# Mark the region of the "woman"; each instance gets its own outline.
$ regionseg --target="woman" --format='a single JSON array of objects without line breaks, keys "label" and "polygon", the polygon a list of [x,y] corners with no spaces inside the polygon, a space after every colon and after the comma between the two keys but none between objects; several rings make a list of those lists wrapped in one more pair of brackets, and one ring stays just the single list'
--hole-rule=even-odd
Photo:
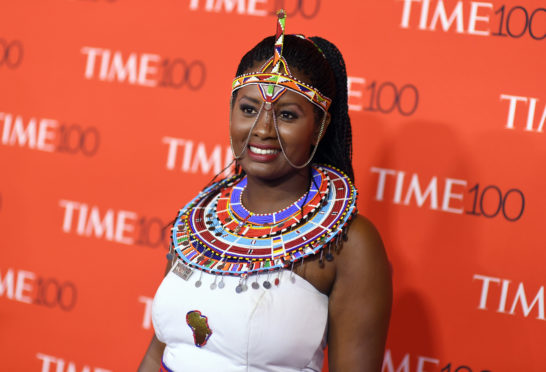
[{"label": "woman", "polygon": [[140,366],[140,371],[272,371],[285,372],[322,370],[323,348],[328,345],[329,371],[334,372],[380,371],[389,320],[392,294],[390,268],[380,237],[371,223],[356,213],[356,191],[353,186],[351,131],[347,105],[347,78],[342,56],[334,45],[323,39],[284,35],[285,14],[280,11],[276,36],[264,39],[242,58],[233,85],[230,122],[230,140],[236,164],[236,176],[212,184],[181,210],[173,226],[172,264],[154,299],[152,315],[156,333]]}]

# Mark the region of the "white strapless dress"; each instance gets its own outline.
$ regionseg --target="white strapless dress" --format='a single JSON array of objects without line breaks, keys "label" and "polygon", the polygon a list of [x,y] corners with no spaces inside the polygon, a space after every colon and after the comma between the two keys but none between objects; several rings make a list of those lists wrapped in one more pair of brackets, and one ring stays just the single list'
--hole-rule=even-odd
[{"label": "white strapless dress", "polygon": [[[268,281],[272,284],[270,289],[265,289],[262,284],[268,278],[265,273],[258,277],[259,289],[253,289],[251,285],[257,277],[251,275],[246,282],[247,290],[236,294],[236,288],[240,283],[240,278],[227,276],[223,278],[224,288],[211,289],[211,283],[220,284],[220,277],[195,270],[189,280],[183,279],[171,270],[159,287],[153,301],[152,318],[157,338],[166,345],[162,362],[170,369],[177,372],[321,372],[326,337],[328,306],[328,297],[320,292],[304,279],[288,271],[271,274]],[[186,317],[189,312],[198,317],[201,326],[205,325],[207,340],[202,346],[197,346],[194,337],[195,329],[189,325]],[[198,289],[195,284],[199,278],[202,284]],[[279,285],[273,284],[279,277]]]}]

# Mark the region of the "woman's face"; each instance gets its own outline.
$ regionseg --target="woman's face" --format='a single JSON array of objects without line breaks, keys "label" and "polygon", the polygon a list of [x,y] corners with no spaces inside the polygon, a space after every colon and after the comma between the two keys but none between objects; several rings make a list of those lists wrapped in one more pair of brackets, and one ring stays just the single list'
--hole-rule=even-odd
[{"label": "woman's face", "polygon": [[[247,147],[239,163],[247,175],[270,180],[279,179],[300,171],[292,167],[287,161],[281,150],[281,141],[287,156],[291,162],[297,165],[304,164],[309,158],[312,147],[316,144],[320,129],[320,122],[317,122],[314,106],[309,100],[297,93],[287,90],[272,106],[272,110],[268,112],[264,108],[250,136]],[[249,85],[239,89],[232,109],[231,130],[232,146],[237,156],[243,152],[246,139],[263,102],[258,86],[254,85]],[[277,116],[278,136],[274,126],[273,115]]]}]

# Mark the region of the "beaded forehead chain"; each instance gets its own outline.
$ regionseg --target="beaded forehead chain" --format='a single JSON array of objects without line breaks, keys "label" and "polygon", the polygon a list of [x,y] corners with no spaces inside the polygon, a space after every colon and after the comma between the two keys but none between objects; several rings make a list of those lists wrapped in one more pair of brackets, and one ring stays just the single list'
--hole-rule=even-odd
[{"label": "beaded forehead chain", "polygon": [[[303,96],[322,110],[323,114],[317,141],[309,158],[305,163],[298,165],[293,163],[287,156],[282,140],[281,140],[275,114],[272,115],[274,126],[280,145],[282,153],[288,162],[292,167],[300,169],[306,167],[311,161],[318,147],[318,143],[322,137],[330,105],[332,101],[310,85],[300,81],[292,76],[287,63],[285,59],[282,55],[284,44],[286,13],[281,9],[277,14],[277,24],[273,56],[263,64],[259,71],[248,73],[238,76],[233,80],[232,87],[232,93],[245,86],[254,85],[258,87],[263,100],[255,120],[250,129],[244,144],[243,149],[240,154],[236,154],[233,147],[233,143],[231,143],[231,147],[234,158],[238,160],[244,155],[250,139],[251,134],[255,127],[263,110],[267,112],[272,111],[272,105],[288,90],[294,92]],[[271,72],[265,72],[270,68]]]}]

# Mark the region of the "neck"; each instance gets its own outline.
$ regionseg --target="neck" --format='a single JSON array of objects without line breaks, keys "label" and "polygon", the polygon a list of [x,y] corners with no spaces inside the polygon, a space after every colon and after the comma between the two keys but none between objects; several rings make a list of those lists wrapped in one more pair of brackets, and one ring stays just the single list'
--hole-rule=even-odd
[{"label": "neck", "polygon": [[296,201],[308,191],[310,179],[310,167],[307,167],[284,178],[275,180],[266,180],[259,178],[247,176],[247,185],[242,197],[245,208],[251,212],[260,214],[276,212],[288,206]]}]

